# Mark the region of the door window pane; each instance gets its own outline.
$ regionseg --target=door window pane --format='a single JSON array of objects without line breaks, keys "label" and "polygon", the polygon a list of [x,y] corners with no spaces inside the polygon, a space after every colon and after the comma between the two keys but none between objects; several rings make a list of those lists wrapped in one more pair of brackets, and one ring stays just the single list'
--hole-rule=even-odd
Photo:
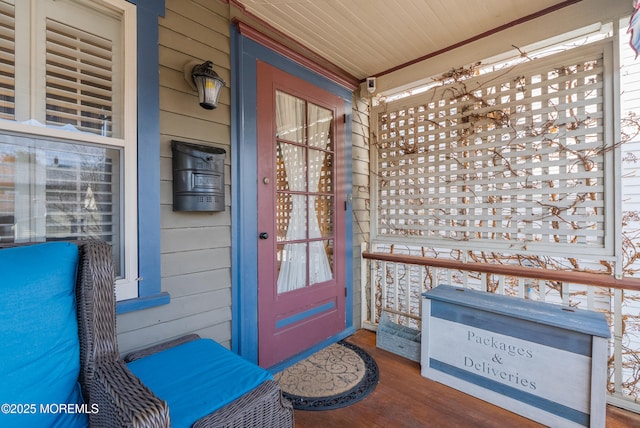
[{"label": "door window pane", "polygon": [[283,92],[277,90],[276,95],[276,112],[277,134],[277,139],[303,144],[305,139],[305,101]]},{"label": "door window pane", "polygon": [[276,226],[278,247],[278,292],[284,292],[331,280],[333,276],[332,241],[334,230],[334,197],[333,176],[334,172],[333,135],[333,111],[285,93],[278,91],[276,95],[276,177],[277,181]]},{"label": "door window pane", "polygon": [[[333,206],[334,196],[322,195],[320,196],[310,196],[310,206],[309,211],[315,213],[315,230],[313,227],[310,232],[310,238],[316,238],[322,237],[324,238],[333,236],[333,226],[334,210]],[[312,217],[311,224],[314,221]]]},{"label": "door window pane", "polygon": [[279,201],[283,201],[277,205],[277,227],[278,233],[277,240],[282,241],[303,240],[307,238],[307,220],[306,205],[307,197],[303,195],[280,194]]},{"label": "door window pane", "polygon": [[305,287],[307,283],[307,243],[288,243],[286,244],[278,244],[277,249],[278,275],[278,292],[289,291]]},{"label": "door window pane", "polygon": [[306,162],[307,150],[303,147],[278,141],[277,146],[277,160],[276,164],[277,172],[277,190],[284,191],[307,191],[307,166]]},{"label": "door window pane", "polygon": [[332,278],[334,269],[333,268],[333,241],[328,240],[326,241],[314,241],[310,243],[310,264],[316,266],[316,269],[310,269],[310,276],[309,281],[310,285],[327,281]]},{"label": "door window pane", "polygon": [[[322,154],[315,157],[316,161],[316,165],[310,166],[310,181],[314,187],[310,187],[311,191],[321,193],[333,193],[333,154],[329,152],[322,152]],[[310,158],[314,158],[312,155]]]},{"label": "door window pane", "polygon": [[311,147],[327,150],[332,142],[332,135],[333,115],[332,111],[311,103],[308,103],[308,145]]}]

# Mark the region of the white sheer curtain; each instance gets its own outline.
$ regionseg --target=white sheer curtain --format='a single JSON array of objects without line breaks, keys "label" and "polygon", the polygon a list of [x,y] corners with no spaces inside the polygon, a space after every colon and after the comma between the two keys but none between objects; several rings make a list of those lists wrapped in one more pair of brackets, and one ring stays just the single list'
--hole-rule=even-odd
[{"label": "white sheer curtain", "polygon": [[[284,93],[276,92],[276,118],[277,134],[279,138],[300,143],[304,142],[305,107],[304,101]],[[282,251],[277,286],[278,293],[289,291],[304,287],[306,283],[306,263],[307,255],[305,243],[287,243]],[[280,143],[280,151],[285,167],[289,191],[306,191],[306,163],[305,148],[296,145]],[[288,241],[306,238],[306,216],[305,197],[301,195],[291,195],[292,202],[287,231],[285,239]]]},{"label": "white sheer curtain", "polygon": [[[307,174],[309,178],[309,189],[316,192],[317,190],[325,154],[322,150],[309,150],[309,174],[307,172],[306,148],[294,144],[280,143],[279,147],[286,172],[288,190],[294,192],[307,192]],[[303,144],[305,136],[305,101],[284,93],[276,92],[276,121],[278,138]],[[294,290],[304,287],[307,281],[307,243],[286,243],[280,255],[280,269],[277,282],[278,293]],[[309,238],[321,238],[321,233],[315,209],[315,196],[311,196],[307,205],[305,195],[295,195],[291,196],[291,208],[286,236],[286,241],[307,239],[306,233],[308,208]],[[316,148],[326,149],[330,136],[331,117],[329,111],[309,104],[309,145]],[[309,279],[311,284],[328,280],[332,277],[331,267],[323,243],[320,241],[310,242],[309,252],[310,264]]]},{"label": "white sheer curtain", "polygon": [[[308,143],[311,148],[309,152],[309,188],[311,192],[317,192],[319,183],[322,173],[322,168],[325,162],[326,152],[322,151],[327,149],[331,137],[330,133],[332,118],[331,111],[309,103],[308,108]],[[311,268],[309,282],[313,284],[326,281],[332,278],[332,271],[323,241],[310,241],[309,256]],[[309,238],[313,239],[322,237],[316,210],[316,195],[309,195]],[[323,150],[314,150],[313,148],[321,149]]]}]

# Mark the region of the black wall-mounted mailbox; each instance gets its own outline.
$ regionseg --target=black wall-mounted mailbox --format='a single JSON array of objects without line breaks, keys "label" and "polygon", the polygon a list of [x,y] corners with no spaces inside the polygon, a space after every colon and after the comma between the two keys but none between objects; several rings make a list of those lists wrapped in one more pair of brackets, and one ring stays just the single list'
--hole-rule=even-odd
[{"label": "black wall-mounted mailbox", "polygon": [[224,196],[224,161],[226,153],[224,149],[193,144],[173,140],[171,144],[173,157],[173,211],[225,211]]}]

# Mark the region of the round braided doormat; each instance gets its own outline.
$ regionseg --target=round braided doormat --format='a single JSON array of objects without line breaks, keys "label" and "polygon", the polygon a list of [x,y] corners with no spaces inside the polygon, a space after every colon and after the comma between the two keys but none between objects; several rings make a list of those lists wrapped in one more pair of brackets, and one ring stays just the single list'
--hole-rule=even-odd
[{"label": "round braided doormat", "polygon": [[379,378],[378,367],[374,359],[366,352],[357,346],[344,341],[340,341],[317,352],[274,376],[280,385],[284,396],[292,402],[294,409],[303,410],[324,410],[335,409],[348,406],[363,399],[376,388]]}]

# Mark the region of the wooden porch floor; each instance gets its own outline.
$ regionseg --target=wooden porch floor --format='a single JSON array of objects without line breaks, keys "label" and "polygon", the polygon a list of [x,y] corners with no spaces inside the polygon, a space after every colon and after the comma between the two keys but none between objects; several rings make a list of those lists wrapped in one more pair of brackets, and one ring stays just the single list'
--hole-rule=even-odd
[{"label": "wooden porch floor", "polygon": [[[375,347],[375,333],[367,330],[359,330],[346,340],[366,350],[377,362],[380,372],[379,384],[373,392],[363,400],[349,407],[327,411],[295,411],[295,428],[338,428],[342,427],[355,428],[391,427],[395,428],[410,427],[454,427],[537,428],[543,426],[530,420],[438,383],[421,377],[420,364]],[[607,428],[619,428],[640,427],[640,415],[611,406],[607,407]]]}]

